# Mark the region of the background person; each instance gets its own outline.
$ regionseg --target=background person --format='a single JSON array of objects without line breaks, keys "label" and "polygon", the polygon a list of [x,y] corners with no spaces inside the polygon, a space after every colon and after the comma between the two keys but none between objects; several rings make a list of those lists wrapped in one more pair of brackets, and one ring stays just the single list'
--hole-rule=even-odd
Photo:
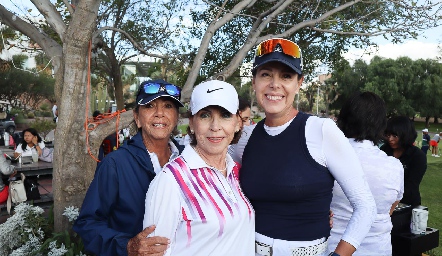
[{"label": "background person", "polygon": [[402,199],[400,202],[405,204],[412,205],[413,207],[421,204],[421,199],[419,187],[427,168],[427,159],[425,154],[417,147],[413,145],[417,137],[417,133],[411,120],[405,116],[397,116],[389,119],[387,125],[385,132],[385,144],[380,148],[388,154],[386,155],[393,156],[399,159],[403,166],[404,170],[404,194]]},{"label": "background person", "polygon": [[428,133],[428,129],[426,128],[422,130],[422,144],[421,149],[424,153],[426,155],[429,148],[429,144],[431,139]]},{"label": "background person", "polygon": [[433,137],[430,142],[430,146],[432,147],[432,156],[436,157],[440,157],[439,155],[438,148],[438,144],[440,140],[440,138],[442,134],[442,131],[440,134],[436,133]]},{"label": "background person", "polygon": [[[401,162],[397,159],[387,155],[379,149],[378,144],[382,139],[386,125],[386,107],[384,102],[380,97],[373,93],[369,92],[358,92],[348,99],[344,104],[338,116],[337,122],[338,126],[343,132],[354,149],[361,163],[366,178],[376,203],[377,213],[375,220],[372,225],[370,230],[353,255],[392,255],[391,235],[392,225],[390,216],[398,203],[402,199],[404,188],[404,171]],[[329,251],[333,251],[344,233],[353,211],[352,207],[340,185],[335,181],[333,189],[333,198],[331,204],[331,209],[334,213],[333,220],[333,225],[328,243]]]},{"label": "background person", "polygon": [[[251,117],[251,105],[249,101],[240,97],[238,98],[239,102],[239,106],[238,110],[240,118],[240,124],[242,130],[244,126],[248,126],[252,124],[253,121]],[[235,144],[233,144],[228,146],[228,152],[231,156],[232,155],[235,147]],[[237,174],[238,178],[239,176],[239,171]]]},{"label": "background person", "polygon": [[[0,171],[1,175],[5,175],[5,176],[9,175],[11,178],[15,176],[17,172],[14,166],[9,164],[6,159],[2,151],[0,149]],[[3,180],[1,176],[0,179],[0,204],[6,202],[9,194],[8,187],[8,186],[3,183]]]},{"label": "background person", "polygon": [[56,102],[54,102],[54,104],[52,108],[53,118],[54,122],[57,123],[58,121],[58,105],[57,107]]},{"label": "background person", "polygon": [[250,101],[240,97],[239,100],[239,109],[238,107],[240,117],[242,122],[242,125],[245,126],[251,125],[253,121],[252,118],[251,108],[251,104]]},{"label": "background person", "polygon": [[222,81],[214,80],[196,86],[191,95],[188,133],[191,138],[190,145],[185,148],[181,156],[170,162],[154,180],[149,188],[146,198],[146,212],[142,226],[156,225],[156,230],[151,234],[171,238],[171,244],[165,255],[190,255],[194,256],[221,255],[254,255],[254,212],[249,202],[241,191],[235,172],[239,167],[227,153],[228,145],[238,140],[240,133],[237,94],[233,86]]},{"label": "background person", "polygon": [[72,229],[81,236],[87,252],[97,255],[140,255],[165,251],[168,243],[168,239],[155,237],[147,239],[147,236],[154,228],[142,229],[143,222],[145,195],[152,180],[165,164],[179,155],[181,148],[171,140],[171,134],[178,122],[178,109],[184,105],[180,102],[180,88],[161,80],[152,80],[141,83],[137,93],[136,101],[137,105],[133,111],[134,119],[139,132],[115,151],[106,156],[98,166],[93,180],[87,192],[78,218]]},{"label": "background person", "polygon": [[35,128],[28,128],[24,130],[22,132],[23,141],[17,146],[15,151],[14,154],[14,158],[16,158],[21,155],[22,156],[32,156],[32,149],[35,148],[38,154],[40,157],[42,153],[42,149],[46,147],[42,139]]},{"label": "background person", "polygon": [[376,206],[356,154],[347,139],[331,119],[315,117],[298,111],[292,105],[303,81],[302,70],[302,57],[299,47],[293,42],[283,39],[270,39],[258,45],[252,71],[252,84],[259,105],[264,109],[266,118],[254,125],[244,127],[243,135],[235,148],[235,159],[242,162],[240,173],[240,181],[243,190],[255,209],[256,223],[255,227],[256,255],[305,255],[306,251],[313,252],[309,255],[327,255],[327,239],[330,233],[329,218],[330,205],[334,180],[338,181],[354,208],[349,224],[335,251],[335,255],[347,256],[353,253],[370,229],[376,213]]}]

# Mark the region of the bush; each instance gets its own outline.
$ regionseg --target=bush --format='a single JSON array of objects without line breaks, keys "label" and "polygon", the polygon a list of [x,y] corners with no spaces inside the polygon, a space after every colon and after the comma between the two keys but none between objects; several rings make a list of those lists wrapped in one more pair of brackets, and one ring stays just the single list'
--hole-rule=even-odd
[{"label": "bush", "polygon": [[51,110],[50,106],[47,104],[45,103],[40,106],[40,110],[44,111],[42,112],[47,112]]},{"label": "bush", "polygon": [[34,113],[33,112],[29,112],[28,114],[27,112],[27,118],[32,119],[35,117]]},{"label": "bush", "polygon": [[29,123],[29,127],[36,129],[40,134],[44,139],[48,133],[52,130],[56,128],[56,123],[54,123],[52,119],[44,119],[38,118],[31,122]]},{"label": "bush", "polygon": [[19,109],[15,109],[15,108],[11,110],[10,113],[11,116],[14,116],[14,122],[17,124],[23,124],[25,123],[25,119],[24,115],[23,110]]},{"label": "bush", "polygon": [[52,117],[52,115],[53,117],[52,112],[48,111],[34,111],[35,118],[36,117]]},{"label": "bush", "polygon": [[[40,207],[30,205],[26,203],[19,203],[14,209],[15,213],[2,224],[0,224],[0,255],[77,255],[85,255],[82,251],[84,246],[75,233],[71,236],[68,232],[52,233],[53,229],[53,222],[42,216],[44,210]],[[63,215],[67,217],[72,224],[78,216],[79,209],[72,207],[66,207]]]}]

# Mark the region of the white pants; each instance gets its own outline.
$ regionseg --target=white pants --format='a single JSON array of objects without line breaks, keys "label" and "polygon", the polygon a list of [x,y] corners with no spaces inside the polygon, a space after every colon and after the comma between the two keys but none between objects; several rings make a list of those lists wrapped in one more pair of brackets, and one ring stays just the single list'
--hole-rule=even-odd
[{"label": "white pants", "polygon": [[[306,247],[320,244],[327,240],[325,237],[323,238],[310,241],[291,241],[276,239],[271,238],[256,232],[255,233],[255,241],[271,246],[273,251],[272,256],[292,256],[292,248],[301,247]],[[328,256],[327,246],[326,245],[324,252],[314,255],[317,256]],[[255,253],[255,256],[262,256],[261,254]]]}]

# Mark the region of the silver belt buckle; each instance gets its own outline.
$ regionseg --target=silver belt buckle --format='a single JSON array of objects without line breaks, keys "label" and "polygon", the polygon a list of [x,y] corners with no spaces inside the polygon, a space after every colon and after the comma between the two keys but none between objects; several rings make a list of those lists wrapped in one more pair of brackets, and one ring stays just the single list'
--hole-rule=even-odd
[{"label": "silver belt buckle", "polygon": [[272,246],[255,241],[255,252],[261,255],[266,256],[272,256],[273,254],[273,250]]}]

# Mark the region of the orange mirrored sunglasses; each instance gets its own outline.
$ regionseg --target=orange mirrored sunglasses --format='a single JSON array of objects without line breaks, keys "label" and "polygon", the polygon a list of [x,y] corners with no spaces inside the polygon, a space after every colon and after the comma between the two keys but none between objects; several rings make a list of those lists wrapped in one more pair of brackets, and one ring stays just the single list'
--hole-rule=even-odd
[{"label": "orange mirrored sunglasses", "polygon": [[[257,57],[270,53],[276,52],[282,50],[283,53],[287,55],[291,56],[295,58],[301,58],[301,51],[298,45],[291,41],[284,39],[278,38],[276,39],[270,39],[263,42],[259,44],[256,51],[256,55]],[[278,46],[279,44],[280,48],[275,46]]]}]

